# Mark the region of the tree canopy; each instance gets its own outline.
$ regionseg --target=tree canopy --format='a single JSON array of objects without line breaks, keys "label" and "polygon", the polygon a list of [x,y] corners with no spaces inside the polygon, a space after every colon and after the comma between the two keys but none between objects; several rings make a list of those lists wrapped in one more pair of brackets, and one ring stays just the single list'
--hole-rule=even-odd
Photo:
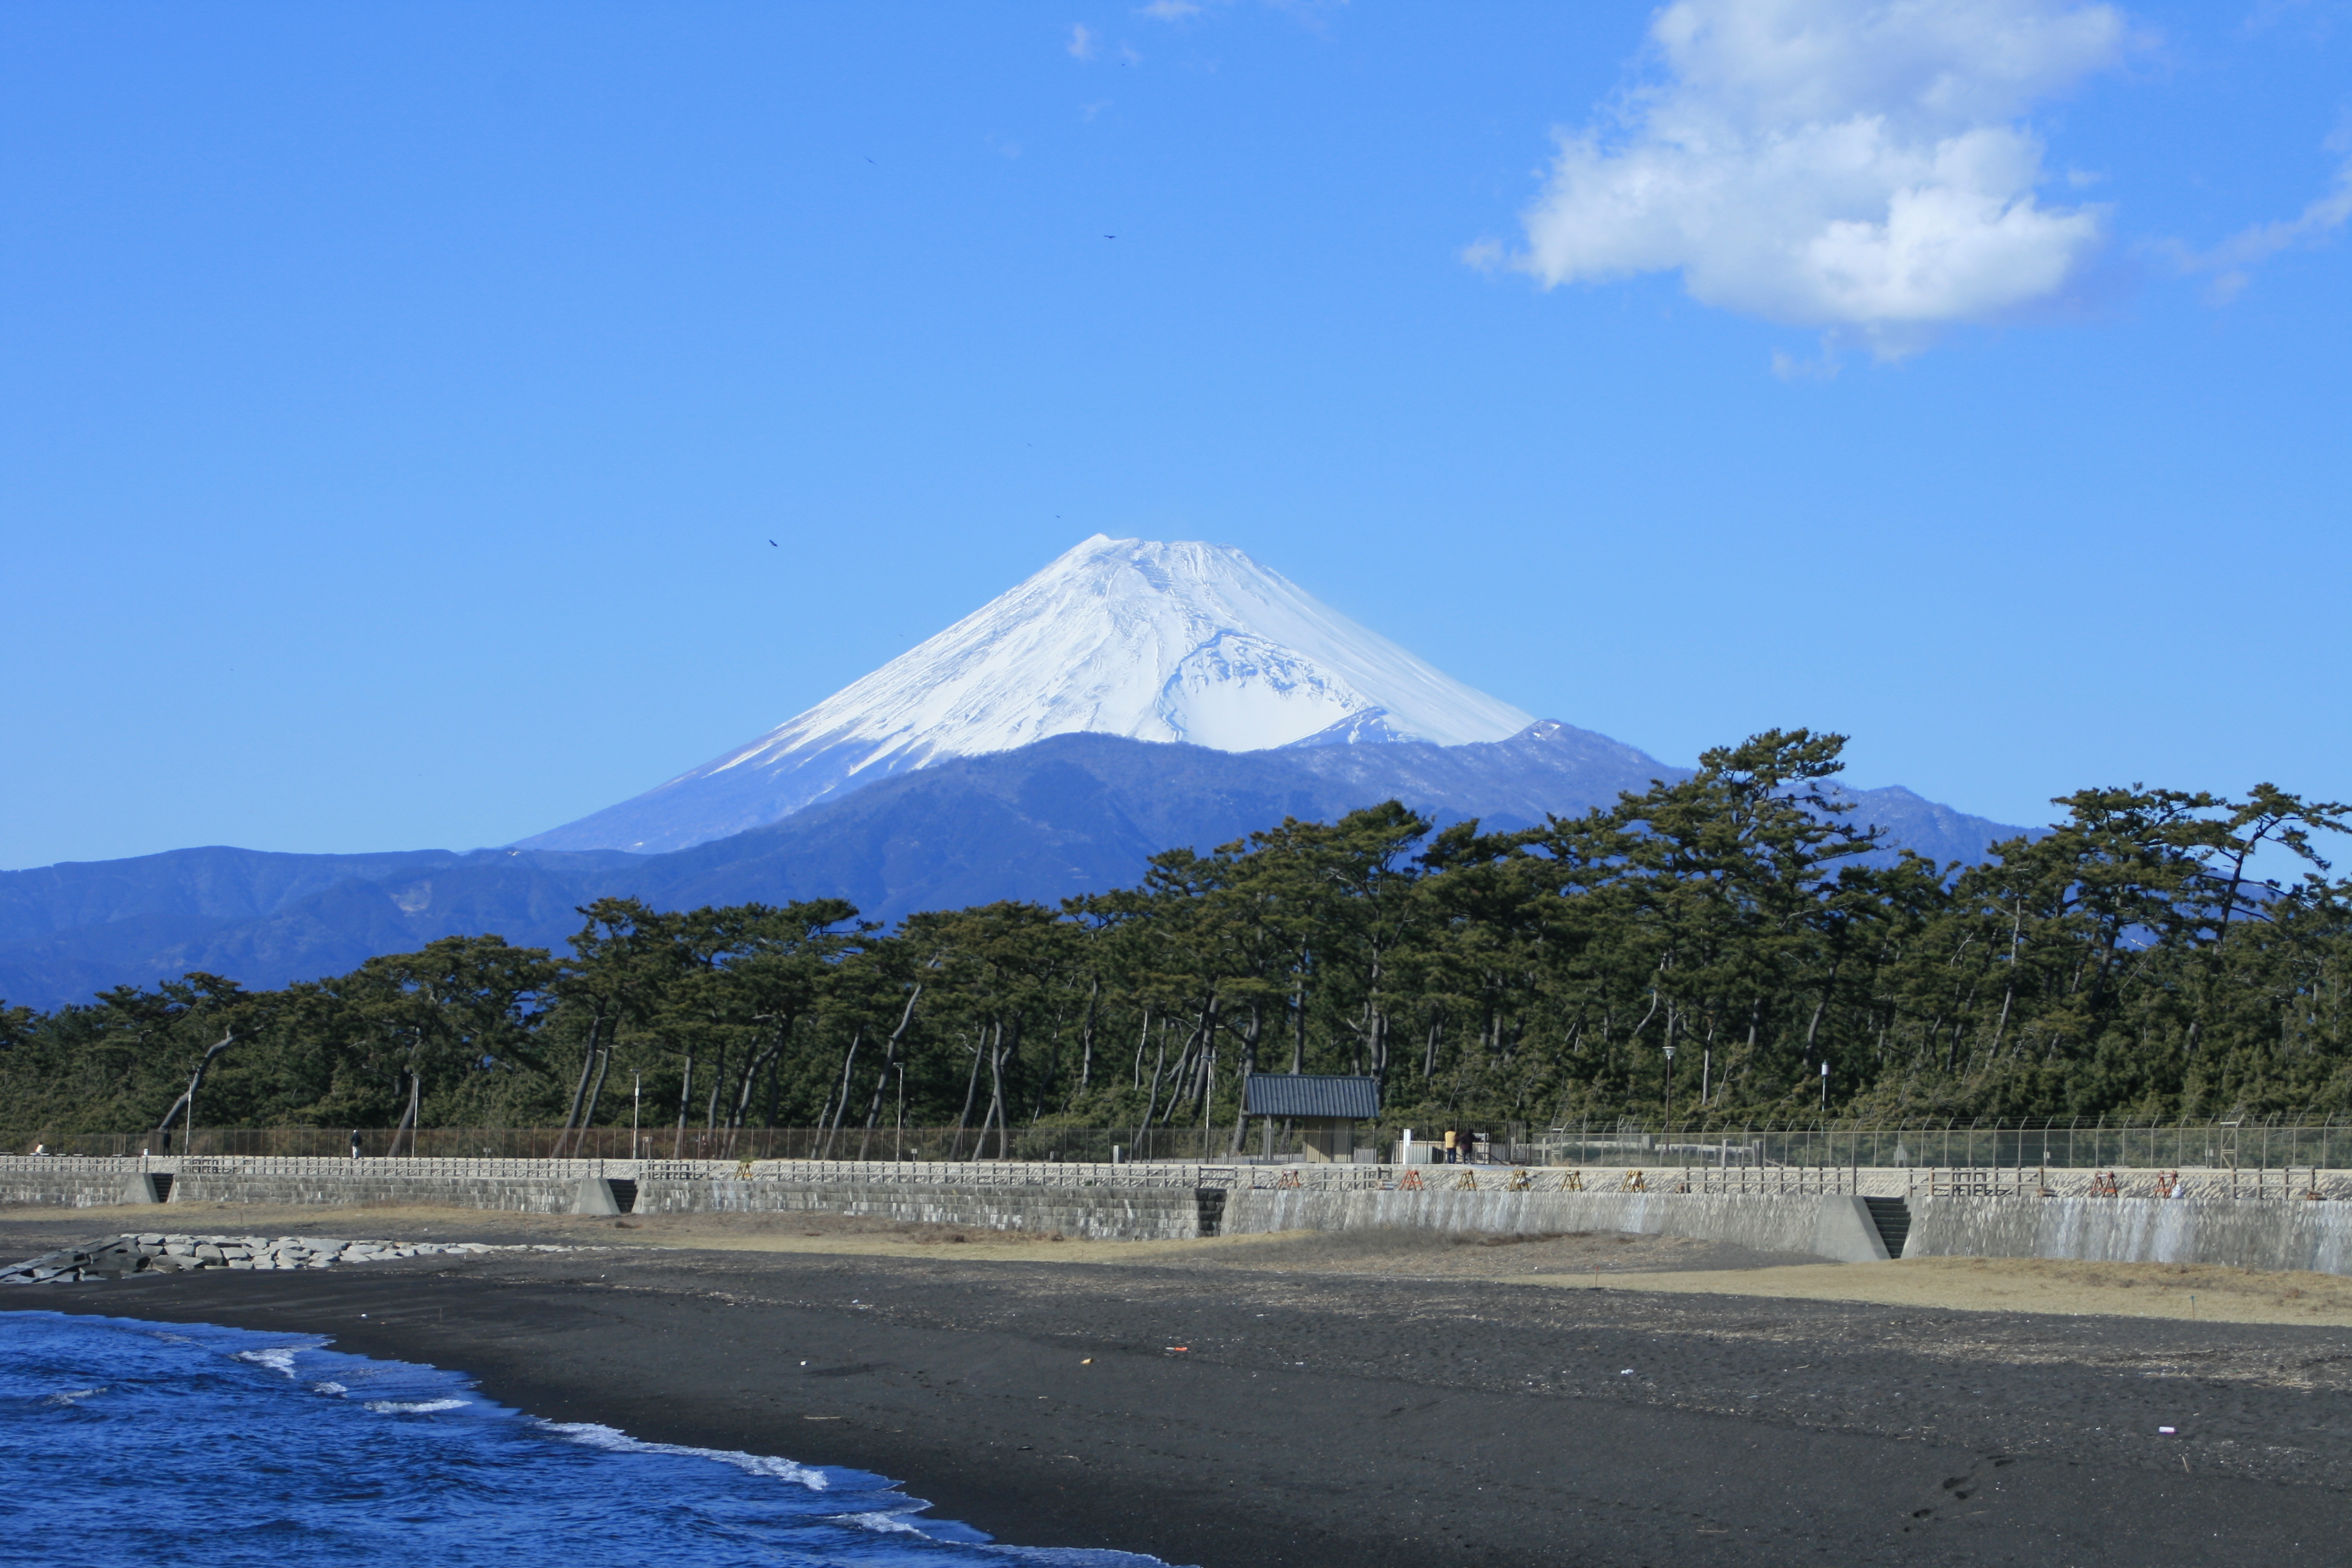
[{"label": "tree canopy", "polygon": [[1240,1079],[1248,1070],[1360,1073],[1380,1079],[1388,1119],[1432,1126],[1658,1116],[1672,1072],[1677,1121],[1688,1127],[1804,1115],[2172,1118],[2352,1108],[2352,883],[2332,879],[2321,847],[2352,814],[2263,784],[2242,799],[2134,786],[2072,794],[2050,830],[1998,845],[1980,865],[1936,865],[1885,844],[1822,785],[1840,771],[1843,737],[1793,730],[1708,752],[1693,777],[1519,832],[1433,823],[1392,801],[1327,824],[1287,820],[1213,851],[1160,854],[1141,883],[1046,908],[1013,902],[916,914],[886,931],[841,900],[661,911],[623,898],[591,904],[564,957],[484,935],[452,936],[336,976],[260,994],[206,973],[42,1014],[0,1003],[0,1131],[142,1131],[175,1114],[206,1126],[565,1126],[625,1124],[633,1085],[663,1126],[829,1128],[839,1143],[875,1125],[1194,1127],[1238,1145]]}]

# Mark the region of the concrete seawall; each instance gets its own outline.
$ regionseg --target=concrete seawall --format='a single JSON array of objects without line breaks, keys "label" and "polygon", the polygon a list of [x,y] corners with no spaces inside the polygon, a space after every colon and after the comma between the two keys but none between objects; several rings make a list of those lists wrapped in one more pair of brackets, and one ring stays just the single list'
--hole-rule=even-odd
[{"label": "concrete seawall", "polygon": [[523,1173],[400,1170],[400,1161],[339,1162],[260,1159],[218,1163],[228,1168],[212,1169],[194,1162],[19,1157],[0,1160],[0,1205],[70,1208],[153,1203],[222,1203],[302,1205],[419,1205],[552,1214],[578,1213],[583,1176],[568,1171]]},{"label": "concrete seawall", "polygon": [[2031,1197],[1924,1197],[1913,1200],[1906,1257],[2007,1257],[2133,1262],[2216,1264],[2253,1268],[2352,1274],[2352,1205],[2285,1199],[2036,1198]]},{"label": "concrete seawall", "polygon": [[1579,1192],[1318,1190],[1303,1189],[1234,1191],[1227,1199],[1223,1228],[1232,1234],[1305,1229],[1339,1231],[1395,1226],[1462,1233],[1543,1234],[1597,1232],[1662,1235],[1734,1243],[1760,1250],[1812,1254],[1848,1263],[1887,1259],[1887,1253],[1860,1199],[1850,1196]]},{"label": "concrete seawall", "polygon": [[[1860,1263],[1886,1258],[1864,1200],[1847,1193],[1573,1191],[1563,1173],[1534,1173],[1535,1190],[1516,1190],[1496,1173],[1477,1188],[1433,1182],[1424,1189],[1387,1185],[1397,1174],[1376,1167],[1099,1166],[1052,1163],[582,1161],[240,1158],[125,1159],[0,1156],[0,1205],[100,1209],[125,1205],[221,1203],[333,1206],[440,1206],[545,1214],[822,1212],[1088,1239],[1179,1239],[1204,1235],[1407,1227],[1454,1233],[1549,1234],[1591,1232],[1675,1236]],[[2352,1275],[2352,1203],[2284,1198],[1913,1195],[1906,1257],[2023,1257],[2124,1262],[2201,1263]]]},{"label": "concrete seawall", "polygon": [[838,1164],[821,1170],[801,1162],[748,1166],[730,1163],[267,1159],[128,1160],[0,1157],[0,1205],[84,1209],[152,1203],[347,1206],[437,1206],[544,1214],[824,1212],[1091,1239],[1178,1239],[1201,1235],[1201,1174],[1193,1168],[1101,1167],[949,1164]]},{"label": "concrete seawall", "polygon": [[1381,1190],[1377,1168],[1343,1169],[1306,1186],[1250,1188],[1242,1180],[1282,1181],[1282,1173],[1226,1167],[761,1163],[570,1162],[208,1158],[174,1161],[0,1158],[0,1204],[81,1208],[150,1202],[364,1206],[448,1206],[548,1214],[823,1212],[1088,1239],[1181,1239],[1210,1235],[1403,1226],[1456,1232],[1549,1233],[1595,1231],[1684,1236],[1855,1262],[1886,1257],[1859,1199],[1814,1194],[1672,1194],[1660,1193]]},{"label": "concrete seawall", "polygon": [[225,1173],[190,1175],[173,1193],[173,1201],[297,1205],[375,1205],[472,1208],[541,1214],[617,1212],[582,1205],[582,1179],[478,1176],[459,1177],[375,1177],[337,1180],[330,1176]]},{"label": "concrete seawall", "polygon": [[152,1177],[141,1170],[140,1161],[70,1159],[0,1158],[0,1205],[57,1208],[77,1208],[157,1202]]},{"label": "concrete seawall", "polygon": [[637,1186],[635,1213],[764,1212],[818,1212],[1090,1239],[1181,1239],[1201,1235],[1199,1195],[1192,1187],[1130,1188],[1005,1184],[979,1185],[881,1182],[808,1183],[725,1177],[705,1181],[654,1180]]}]

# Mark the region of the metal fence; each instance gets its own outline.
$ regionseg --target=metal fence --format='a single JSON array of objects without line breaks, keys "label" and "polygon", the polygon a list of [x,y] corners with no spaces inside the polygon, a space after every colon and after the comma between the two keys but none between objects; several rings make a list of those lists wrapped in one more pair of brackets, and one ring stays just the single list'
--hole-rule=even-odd
[{"label": "metal fence", "polygon": [[[1698,1132],[1626,1123],[1535,1130],[1508,1125],[1462,1142],[1486,1163],[1527,1166],[1738,1170],[1814,1169],[2183,1169],[2273,1171],[2294,1168],[2352,1169],[2352,1119],[2321,1121],[2218,1121],[2162,1125],[1940,1123],[1713,1127]],[[480,1160],[898,1161],[938,1162],[1323,1163],[1297,1131],[1267,1139],[1254,1122],[1236,1152],[1232,1127],[1164,1129],[1042,1127],[982,1133],[971,1128],[771,1129],[488,1128],[364,1129],[356,1133],[362,1156]],[[0,1152],[112,1157],[148,1155],[350,1157],[353,1133],[345,1128],[199,1129],[165,1145],[154,1134],[89,1133],[0,1135]],[[1404,1128],[1364,1125],[1356,1132],[1356,1159],[1389,1163]],[[1440,1143],[1444,1135],[1418,1129],[1417,1144]]]},{"label": "metal fence", "polygon": [[2352,1121],[2332,1119],[2317,1121],[2216,1121],[2163,1125],[2113,1126],[2092,1122],[1776,1126],[1722,1128],[1689,1132],[1636,1128],[1558,1128],[1509,1145],[1507,1158],[1513,1163],[1750,1167],[2201,1168],[2225,1170],[2352,1166]]}]

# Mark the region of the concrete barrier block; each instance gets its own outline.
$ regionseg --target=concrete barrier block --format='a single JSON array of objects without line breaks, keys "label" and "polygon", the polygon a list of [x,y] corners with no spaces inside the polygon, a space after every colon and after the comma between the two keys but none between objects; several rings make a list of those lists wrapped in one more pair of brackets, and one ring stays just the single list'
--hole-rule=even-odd
[{"label": "concrete barrier block", "polygon": [[152,1173],[133,1173],[124,1180],[120,1202],[125,1205],[152,1205],[163,1201],[159,1193],[157,1178]]},{"label": "concrete barrier block", "polygon": [[1891,1260],[1885,1243],[1863,1197],[1831,1194],[1819,1199],[1810,1252],[1837,1262],[1858,1263]]},{"label": "concrete barrier block", "polygon": [[592,1177],[580,1180],[572,1213],[583,1215],[617,1215],[622,1212],[612,1191],[609,1180]]}]

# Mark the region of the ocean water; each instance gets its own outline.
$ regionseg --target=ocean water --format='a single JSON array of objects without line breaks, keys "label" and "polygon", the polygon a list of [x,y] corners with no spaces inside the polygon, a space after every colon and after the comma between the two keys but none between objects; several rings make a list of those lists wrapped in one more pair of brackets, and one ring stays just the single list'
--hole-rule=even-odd
[{"label": "ocean water", "polygon": [[937,1568],[1153,1568],[1159,1560],[1128,1553],[1003,1545],[967,1527],[923,1514],[926,1505],[878,1475],[782,1458],[646,1443],[605,1426],[551,1423],[490,1403],[452,1372],[336,1352],[320,1338],[32,1311],[0,1311],[0,1554],[14,1564],[171,1563],[302,1565],[552,1563],[563,1568],[863,1565]]}]

